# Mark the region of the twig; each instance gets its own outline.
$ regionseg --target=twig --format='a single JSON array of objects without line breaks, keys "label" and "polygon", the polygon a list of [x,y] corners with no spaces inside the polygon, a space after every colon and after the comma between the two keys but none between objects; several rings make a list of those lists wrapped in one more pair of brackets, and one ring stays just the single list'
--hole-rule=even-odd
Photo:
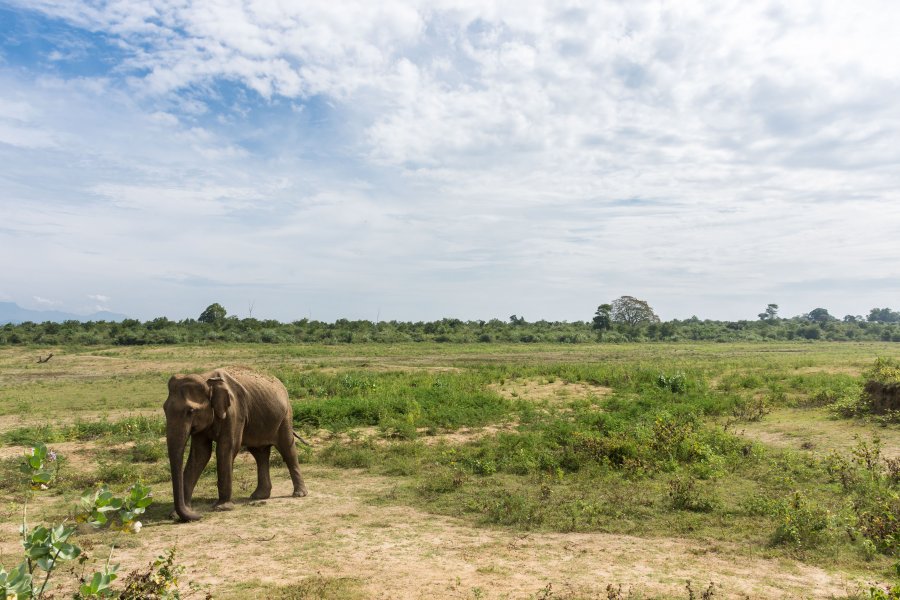
[{"label": "twig", "polygon": [[53,353],[49,353],[47,357],[45,358],[44,358],[39,355],[38,361],[36,362],[41,363],[45,363],[49,361],[53,356]]}]

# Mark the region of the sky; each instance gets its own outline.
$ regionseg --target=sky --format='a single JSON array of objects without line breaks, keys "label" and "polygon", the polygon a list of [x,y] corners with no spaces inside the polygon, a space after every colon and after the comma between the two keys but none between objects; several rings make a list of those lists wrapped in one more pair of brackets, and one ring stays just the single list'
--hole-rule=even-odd
[{"label": "sky", "polygon": [[837,317],[900,304],[900,3],[888,0],[696,1],[362,1],[0,0],[0,299],[29,308],[87,312],[109,310],[142,319],[195,317],[214,301],[238,317],[397,320],[468,319],[589,320],[598,305],[628,294],[648,301],[661,318],[753,319],[771,302],[787,317],[824,307]]}]

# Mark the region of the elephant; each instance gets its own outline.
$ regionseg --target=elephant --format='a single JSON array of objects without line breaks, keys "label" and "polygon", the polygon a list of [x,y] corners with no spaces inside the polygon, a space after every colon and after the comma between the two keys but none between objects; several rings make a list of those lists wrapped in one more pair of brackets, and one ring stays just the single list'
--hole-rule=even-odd
[{"label": "elephant", "polygon": [[[216,448],[218,499],[214,505],[215,510],[232,510],[232,479],[233,461],[242,447],[246,447],[255,459],[257,466],[257,485],[251,499],[265,499],[270,496],[272,487],[269,470],[270,448],[275,445],[289,470],[293,485],[293,497],[302,497],[308,494],[301,474],[294,439],[297,435],[292,429],[292,409],[285,386],[278,380],[243,367],[228,367],[201,374],[173,375],[168,382],[168,396],[164,404],[168,456],[171,470],[175,514],[184,522],[198,520],[201,516],[191,509],[192,493],[200,475],[211,458],[214,441]],[[188,438],[192,441],[186,465],[182,462]]]}]

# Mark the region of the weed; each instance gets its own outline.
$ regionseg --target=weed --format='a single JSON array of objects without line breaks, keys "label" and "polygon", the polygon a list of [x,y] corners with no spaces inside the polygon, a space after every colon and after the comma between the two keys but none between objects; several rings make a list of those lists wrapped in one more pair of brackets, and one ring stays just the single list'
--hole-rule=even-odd
[{"label": "weed", "polygon": [[165,457],[165,450],[162,444],[158,442],[147,440],[142,440],[135,443],[131,450],[131,458],[132,462],[145,463],[155,463],[161,460]]},{"label": "weed", "polygon": [[697,484],[696,480],[690,477],[675,477],[668,482],[668,494],[670,505],[677,510],[684,510],[696,512],[711,512],[720,504],[719,500],[708,492],[701,490]]}]

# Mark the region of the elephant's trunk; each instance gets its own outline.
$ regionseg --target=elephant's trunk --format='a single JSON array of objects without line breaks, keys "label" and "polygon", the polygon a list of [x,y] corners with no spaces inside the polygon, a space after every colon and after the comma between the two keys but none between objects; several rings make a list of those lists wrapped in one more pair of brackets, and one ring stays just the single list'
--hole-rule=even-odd
[{"label": "elephant's trunk", "polygon": [[184,453],[190,431],[190,424],[180,427],[169,422],[167,429],[167,444],[173,488],[174,509],[182,521],[190,521],[199,520],[200,516],[187,507],[184,498],[184,469],[183,465]]}]

